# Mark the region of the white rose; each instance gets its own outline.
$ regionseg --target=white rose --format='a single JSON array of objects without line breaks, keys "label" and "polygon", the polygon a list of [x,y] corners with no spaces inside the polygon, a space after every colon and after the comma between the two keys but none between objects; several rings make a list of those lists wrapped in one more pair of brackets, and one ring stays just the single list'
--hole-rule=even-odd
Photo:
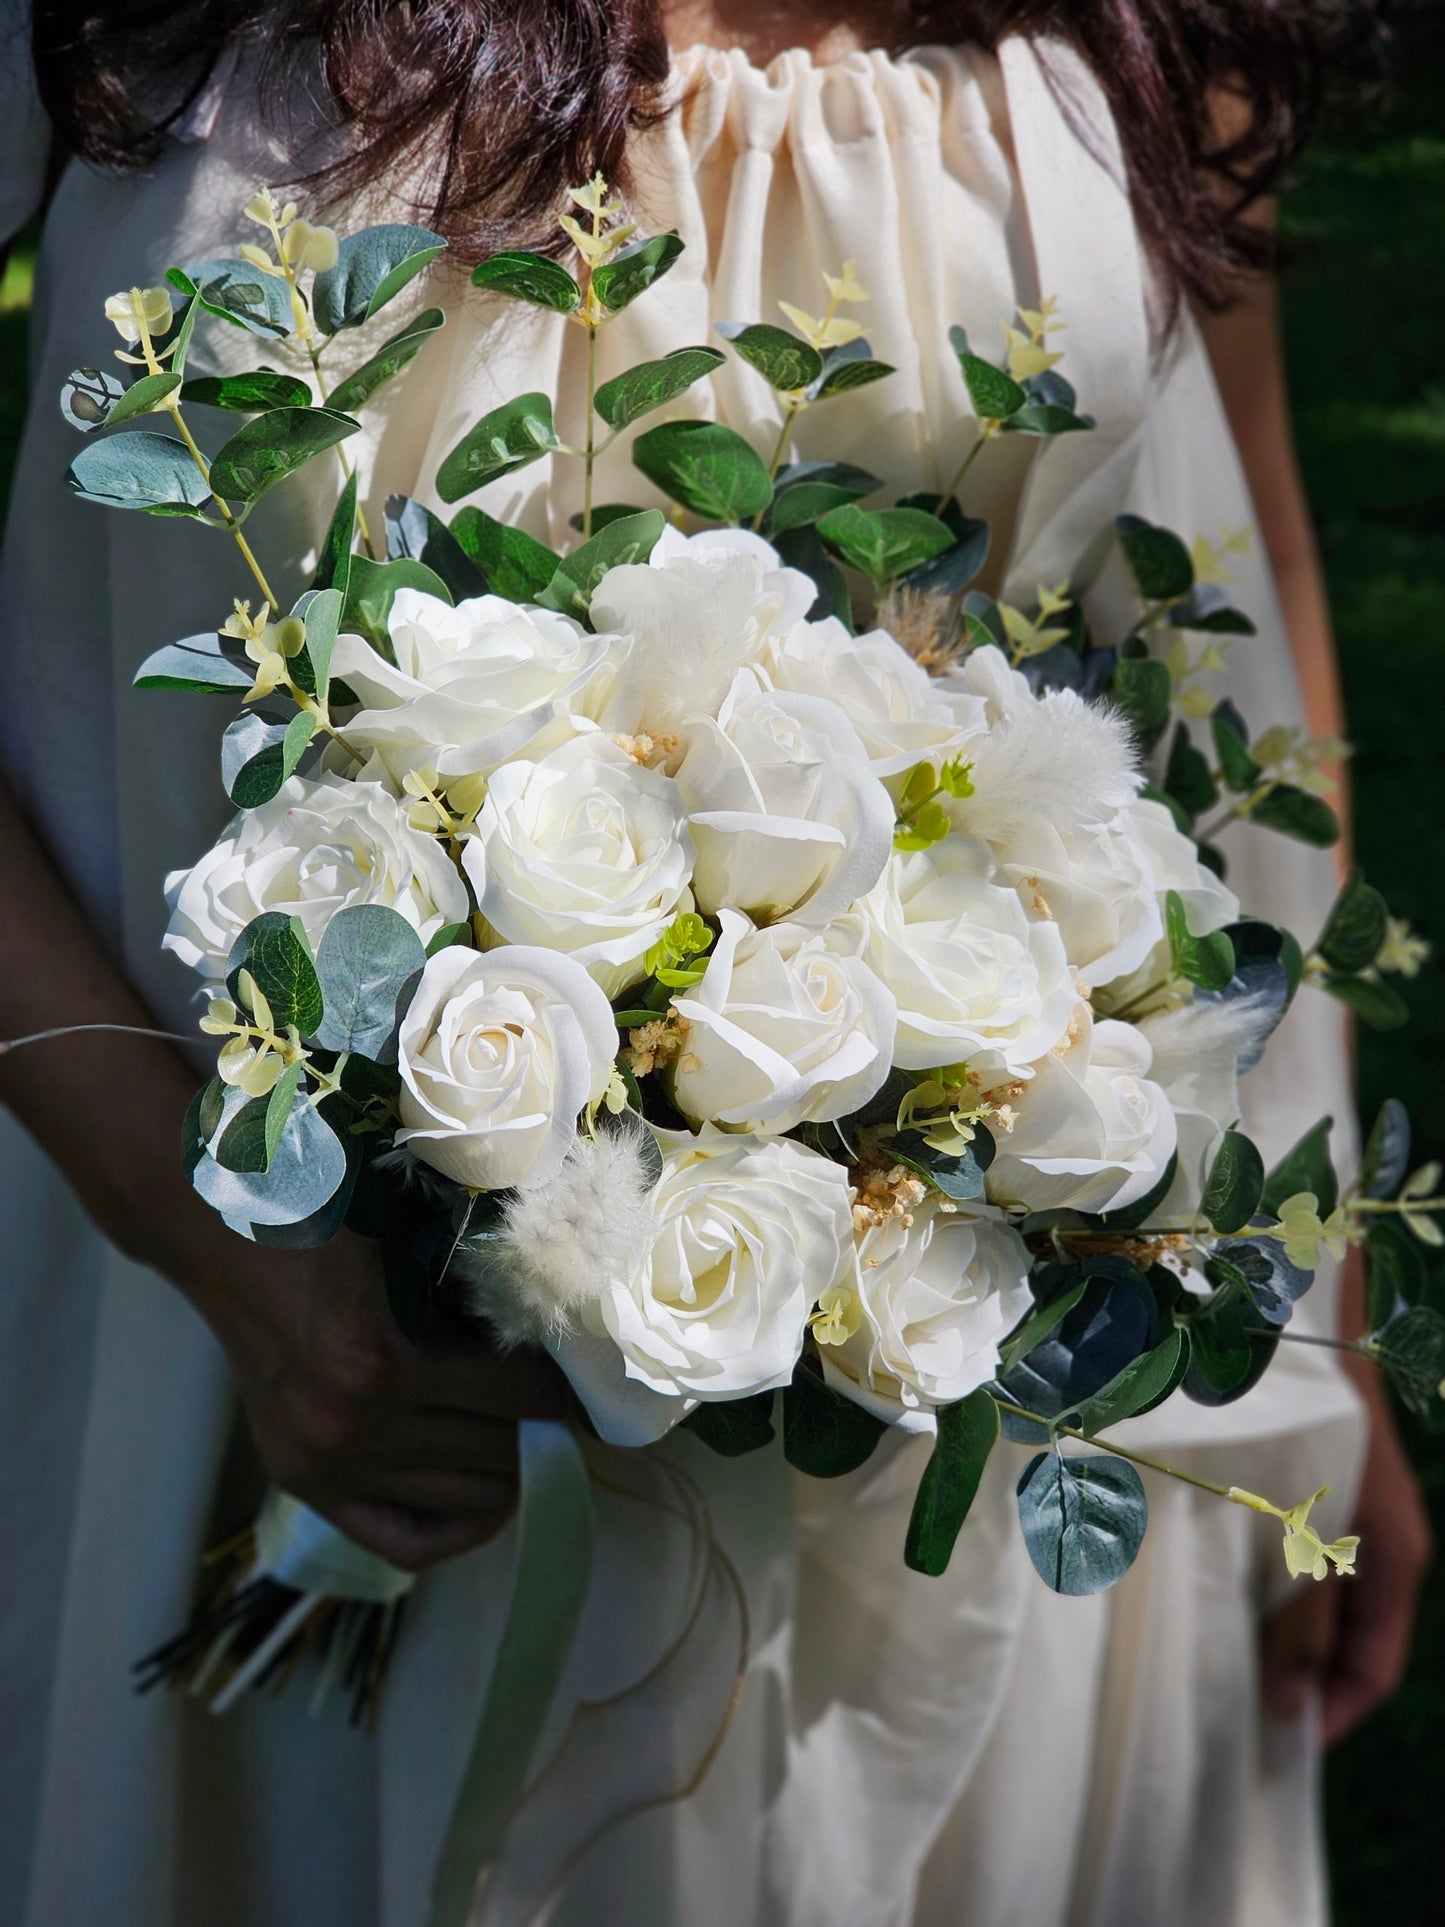
[{"label": "white rose", "polygon": [[877,885],[829,929],[829,943],[863,958],[891,990],[899,1006],[894,1061],[906,1070],[924,1070],[969,1061],[980,1070],[1021,1077],[1066,1034],[1077,999],[1057,926],[1028,918],[1015,892],[996,884],[986,850],[967,839],[952,836],[927,851],[892,855]]},{"label": "white rose", "polygon": [[736,911],[721,912],[722,927],[701,983],[673,1003],[689,1027],[674,1073],[673,1096],[679,1110],[692,1119],[785,1132],[806,1120],[823,1121],[848,1115],[866,1103],[886,1080],[892,1061],[896,1011],[893,995],[866,964],[828,949],[824,932],[787,924],[756,931]]},{"label": "white rose", "polygon": [[567,732],[567,716],[607,654],[612,638],[589,634],[567,616],[536,608],[523,608],[491,594],[453,606],[422,592],[404,588],[395,596],[388,624],[395,664],[390,663],[359,636],[341,634],[336,641],[331,670],[356,692],[363,708],[345,724],[347,742],[372,751],[394,782],[423,765],[437,769],[443,779],[486,773],[523,752],[549,730]]},{"label": "white rose", "polygon": [[1129,812],[1125,812],[1114,826],[1095,830],[1061,832],[1040,818],[1023,826],[995,851],[1001,874],[1013,884],[1031,914],[1052,919],[1058,928],[1079,988],[1089,990],[1138,969],[1164,936],[1163,915],[1148,854],[1127,828]]},{"label": "white rose", "polygon": [[903,775],[924,760],[939,764],[968,754],[968,743],[986,727],[984,699],[965,694],[950,698],[889,633],[880,629],[854,638],[837,619],[796,624],[769,653],[765,667],[778,689],[826,698],[839,707],[860,736],[873,773],[881,779]]},{"label": "white rose", "polygon": [[565,742],[539,760],[507,763],[491,777],[487,798],[463,851],[463,863],[487,922],[507,941],[539,944],[572,955],[613,996],[637,976],[636,966],[684,902],[695,853],[674,781],[637,764],[610,739],[591,732]]},{"label": "white rose", "polygon": [[1239,920],[1239,900],[1198,858],[1194,842],[1179,831],[1165,806],[1141,798],[1120,815],[1113,835],[1130,850],[1130,861],[1143,871],[1146,893],[1155,910],[1154,940],[1139,957],[1127,956],[1121,968],[1105,974],[1102,965],[1080,981],[1107,991],[1100,1001],[1109,1010],[1124,1010],[1170,978],[1172,966],[1164,929],[1164,903],[1170,890],[1180,894],[1190,932],[1199,937]]},{"label": "white rose", "polygon": [[514,945],[483,954],[450,946],[429,959],[399,1032],[402,1130],[397,1135],[420,1159],[463,1185],[478,1190],[536,1186],[554,1179],[576,1137],[578,1114],[605,1092],[612,1077],[618,1040],[607,999],[577,963],[551,951]]},{"label": "white rose", "polygon": [[316,779],[290,778],[271,801],[238,815],[223,836],[193,868],[168,875],[165,886],[172,913],[164,945],[212,982],[224,979],[228,955],[237,936],[257,916],[269,910],[299,919],[314,953],[334,913],[352,905],[376,904],[396,910],[414,927],[424,944],[445,925],[466,920],[470,908],[466,888],[444,849],[432,837],[410,827],[404,808],[380,784],[348,781],[333,775]]},{"label": "white rose", "polygon": [[677,780],[690,815],[698,856],[693,889],[703,911],[739,908],[762,922],[789,915],[817,924],[828,920],[873,886],[887,861],[895,825],[894,806],[885,788],[869,770],[862,741],[837,706],[817,697],[768,691],[746,670],[734,682],[716,720],[701,717],[693,722]]},{"label": "white rose", "polygon": [[1162,1177],[1177,1144],[1177,1122],[1167,1095],[1150,1077],[1151,1045],[1132,1025],[1109,1021],[1091,1023],[1083,1005],[1069,1046],[1037,1063],[1032,1079],[1008,1100],[1015,1113],[1011,1131],[996,1133],[997,1153],[986,1179],[989,1198],[1037,1211],[1068,1207],[1086,1212],[1120,1209],[1146,1195]]},{"label": "white rose", "polygon": [[[600,1425],[604,1408],[619,1401],[615,1383],[617,1352],[627,1379],[669,1399],[672,1423],[698,1402],[735,1399],[787,1384],[799,1357],[810,1311],[817,1297],[852,1270],[851,1196],[843,1167],[787,1139],[757,1139],[710,1130],[667,1151],[662,1177],[650,1195],[654,1236],[629,1277],[614,1280],[582,1314],[587,1330],[612,1340],[612,1361],[592,1347],[559,1344],[556,1351]],[[621,1435],[605,1425],[604,1436]]]},{"label": "white rose", "polygon": [[617,566],[606,574],[595,589],[589,611],[595,628],[623,633],[629,640],[612,654],[606,676],[599,681],[587,711],[608,731],[664,736],[677,732],[688,715],[716,715],[738,669],[756,662],[768,647],[805,617],[817,593],[809,577],[785,566],[767,541],[749,531],[723,528],[688,537],[668,527],[645,564]]},{"label": "white rose", "polygon": [[857,1244],[857,1271],[831,1294],[816,1325],[826,1381],[880,1417],[913,1432],[936,1430],[935,1408],[962,1399],[997,1376],[1000,1342],[1032,1306],[1028,1277],[1031,1258],[1020,1236],[1006,1225],[951,1212],[927,1202],[911,1213],[911,1224],[894,1217],[867,1231]]}]

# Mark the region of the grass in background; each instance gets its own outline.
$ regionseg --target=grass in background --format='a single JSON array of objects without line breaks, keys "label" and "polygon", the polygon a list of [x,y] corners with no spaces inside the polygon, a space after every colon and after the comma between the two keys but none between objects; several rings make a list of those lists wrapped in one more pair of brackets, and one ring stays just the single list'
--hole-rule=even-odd
[{"label": "grass in background", "polygon": [[[1445,354],[1445,24],[1438,16],[1402,22],[1396,80],[1389,98],[1375,111],[1342,101],[1302,166],[1285,214],[1296,257],[1286,288],[1286,325],[1297,429],[1337,624],[1353,743],[1357,858],[1389,903],[1435,941],[1437,955],[1408,992],[1413,1022],[1396,1035],[1361,1034],[1361,1107],[1367,1119],[1387,1093],[1406,1101],[1415,1125],[1418,1158],[1445,1148],[1445,807]],[[1428,1581],[1413,1665],[1402,1695],[1331,1756],[1327,1776],[1337,1927],[1423,1927],[1443,1916],[1430,1841],[1445,1802],[1445,1570]],[[1437,1542],[1445,1548],[1445,1441],[1410,1425],[1410,1444],[1429,1491]]]},{"label": "grass in background", "polygon": [[[1445,264],[1445,22],[1413,21],[1405,27],[1397,87],[1382,108],[1343,105],[1305,161],[1285,215],[1297,255],[1286,289],[1286,323],[1300,443],[1337,621],[1353,740],[1358,855],[1373,883],[1441,948],[1411,992],[1413,1024],[1397,1037],[1363,1036],[1361,1051],[1362,1107],[1368,1118],[1386,1093],[1401,1096],[1414,1116],[1420,1155],[1445,1149],[1445,902],[1445,817],[1439,781],[1445,769]],[[1403,1695],[1332,1757],[1327,1777],[1338,1927],[1424,1927],[1442,1916],[1431,1841],[1445,1800],[1445,1581],[1443,1570],[1427,1588],[1414,1665]],[[3,511],[23,409],[26,321],[34,247],[21,243],[0,286],[0,496]],[[1430,1491],[1438,1541],[1445,1547],[1445,1444],[1411,1428],[1411,1442]]]}]

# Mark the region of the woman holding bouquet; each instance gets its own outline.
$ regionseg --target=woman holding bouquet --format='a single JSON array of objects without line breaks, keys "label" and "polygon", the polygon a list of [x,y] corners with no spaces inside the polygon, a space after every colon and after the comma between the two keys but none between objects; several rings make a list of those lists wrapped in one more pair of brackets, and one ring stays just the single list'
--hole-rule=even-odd
[{"label": "woman holding bouquet", "polygon": [[[1067,324],[1065,369],[1099,426],[1038,456],[1019,443],[978,472],[997,585],[1062,582],[1106,609],[1104,557],[1075,568],[1097,531],[1125,508],[1218,543],[1261,518],[1235,580],[1262,633],[1230,659],[1224,689],[1261,713],[1340,733],[1327,619],[1288,439],[1262,205],[1292,144],[1316,62],[1352,37],[1306,4],[781,4],[760,11],[719,0],[547,0],[546,5],[38,5],[32,27],[10,7],[3,64],[5,231],[19,227],[68,151],[48,213],[37,294],[34,393],[2,568],[7,621],[0,891],[21,910],[0,933],[0,1036],[83,1022],[182,1025],[188,988],[161,953],[162,881],[219,827],[211,761],[129,687],[156,638],[206,628],[233,592],[207,547],[140,517],[101,524],[65,493],[63,428],[47,398],[86,355],[109,292],[223,251],[258,180],[439,227],[463,259],[547,241],[566,188],[598,171],[629,182],[638,220],[686,241],[685,263],[617,349],[635,358],[812,295],[848,259],[870,295],[868,334],[899,378],[861,397],[831,455],[864,457],[898,491],[944,487],[971,417],[944,341],[957,320],[979,341],[1051,299]],[[498,1357],[473,1328],[411,1343],[391,1325],[377,1259],[359,1238],[312,1253],[261,1251],[225,1233],[186,1185],[174,1149],[196,1075],[162,1043],[88,1036],[1,1066],[0,1233],[4,1254],[5,1647],[10,1674],[2,1880],[28,1927],[71,1922],[409,1925],[419,1920],[505,1599],[518,1418],[562,1410],[561,1382],[527,1356]],[[1046,1593],[1009,1530],[1012,1466],[1000,1452],[944,1581],[905,1572],[898,1559],[919,1447],[896,1438],[852,1479],[800,1491],[778,1456],[711,1461],[687,1438],[668,1446],[709,1493],[718,1541],[742,1570],[754,1637],[739,1711],[701,1792],[644,1782],[592,1849],[567,1780],[534,1790],[516,1850],[561,1880],[559,1920],[710,1923],[1298,1922],[1323,1918],[1313,1756],[1398,1682],[1426,1542],[1420,1505],[1378,1391],[1365,1410],[1322,1352],[1302,1347],[1247,1400],[1195,1428],[1175,1404],[1134,1426],[1142,1443],[1256,1487],[1351,1489],[1370,1555],[1340,1619],[1323,1588],[1284,1606],[1245,1516],[1181,1488],[1156,1490],[1146,1551],[1118,1590],[1086,1602]],[[126,1666],[185,1613],[195,1552],[245,1518],[261,1467],[368,1548],[424,1572],[371,1742],[291,1700],[254,1699],[217,1723],[180,1697],[131,1698]],[[545,314],[521,324],[454,280],[433,288],[450,325],[367,433],[361,464],[374,516],[390,489],[418,489],[465,422],[521,389],[577,390],[573,341]],[[561,1702],[615,1695],[659,1656],[687,1550],[665,1521],[601,1495],[602,1554]],[[1245,1104],[1250,1130],[1272,1158],[1322,1111],[1350,1116],[1345,1038],[1329,1004],[1300,1002]],[[1283,870],[1241,845],[1230,880],[1287,927],[1318,928],[1333,893],[1329,858]],[[628,1753],[692,1760],[716,1720],[707,1680],[677,1671]],[[576,501],[544,461],[488,500],[541,537],[562,541]],[[718,411],[758,443],[778,433],[751,390],[717,382]],[[522,1921],[543,1895],[504,1864],[481,1918]],[[1321,1278],[1306,1329],[1359,1317],[1338,1281]],[[271,530],[303,583],[295,483]],[[618,1749],[591,1770],[629,1780]]]}]

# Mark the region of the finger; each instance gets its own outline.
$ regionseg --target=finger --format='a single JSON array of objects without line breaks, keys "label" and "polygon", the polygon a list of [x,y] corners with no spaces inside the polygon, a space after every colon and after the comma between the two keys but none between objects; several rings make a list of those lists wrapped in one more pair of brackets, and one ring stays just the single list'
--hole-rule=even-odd
[{"label": "finger", "polygon": [[547,1353],[526,1346],[503,1352],[470,1320],[461,1335],[447,1337],[446,1343],[428,1343],[414,1347],[410,1361],[417,1390],[423,1403],[453,1408],[499,1419],[561,1419],[568,1411],[568,1389],[565,1377]]},{"label": "finger", "polygon": [[515,1477],[518,1460],[517,1425],[511,1420],[485,1418],[473,1412],[429,1406],[407,1406],[387,1414],[347,1457],[347,1471],[364,1479],[377,1469],[402,1468],[506,1477]]},{"label": "finger", "polygon": [[465,1519],[369,1501],[348,1501],[330,1508],[325,1515],[354,1541],[405,1571],[420,1572],[478,1547],[500,1530],[505,1517]]},{"label": "finger", "polygon": [[1281,1724],[1293,1724],[1300,1719],[1331,1665],[1338,1624],[1339,1602],[1334,1585],[1298,1581],[1296,1586],[1307,1585],[1307,1590],[1298,1591],[1264,1625],[1261,1636],[1261,1693],[1267,1714]]}]

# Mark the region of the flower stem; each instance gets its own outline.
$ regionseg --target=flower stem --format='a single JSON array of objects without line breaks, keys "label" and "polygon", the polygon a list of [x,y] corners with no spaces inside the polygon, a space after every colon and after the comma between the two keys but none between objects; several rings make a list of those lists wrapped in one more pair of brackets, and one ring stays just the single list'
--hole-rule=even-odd
[{"label": "flower stem", "polygon": [[595,408],[598,322],[590,314],[585,322],[587,333],[586,397],[586,421],[584,455],[584,494],[582,534],[584,542],[591,539],[592,529],[594,477],[596,457]]},{"label": "flower stem", "polygon": [[985,422],[982,426],[978,438],[964,458],[951,482],[940,495],[935,506],[935,514],[941,514],[956,495],[976,459],[994,435],[993,424]]},{"label": "flower stem", "polygon": [[1043,1416],[1001,1399],[996,1401],[1001,1409],[1019,1418],[1042,1426],[1054,1436],[1062,1435],[1081,1442],[1100,1446],[1112,1453],[1133,1463],[1184,1482],[1223,1498],[1231,1499],[1231,1489],[1215,1482],[1173,1466],[1150,1456],[1125,1447],[1113,1440],[1105,1440],[1080,1429],[1056,1424]]},{"label": "flower stem", "polygon": [[[329,404],[330,395],[322,370],[321,351],[309,340],[305,343],[322,404]],[[377,559],[362,505],[358,494],[356,509],[356,526],[367,557],[372,560]],[[349,484],[353,475],[353,467],[343,443],[336,443],[336,451],[345,482]]]},{"label": "flower stem", "polygon": [[[267,602],[279,617],[281,609],[280,601],[270,586],[232,510],[222,498],[213,493],[213,497],[222,518]],[[200,474],[209,487],[210,468],[183,418],[180,406],[172,397],[167,397],[165,403],[169,413]]]}]

